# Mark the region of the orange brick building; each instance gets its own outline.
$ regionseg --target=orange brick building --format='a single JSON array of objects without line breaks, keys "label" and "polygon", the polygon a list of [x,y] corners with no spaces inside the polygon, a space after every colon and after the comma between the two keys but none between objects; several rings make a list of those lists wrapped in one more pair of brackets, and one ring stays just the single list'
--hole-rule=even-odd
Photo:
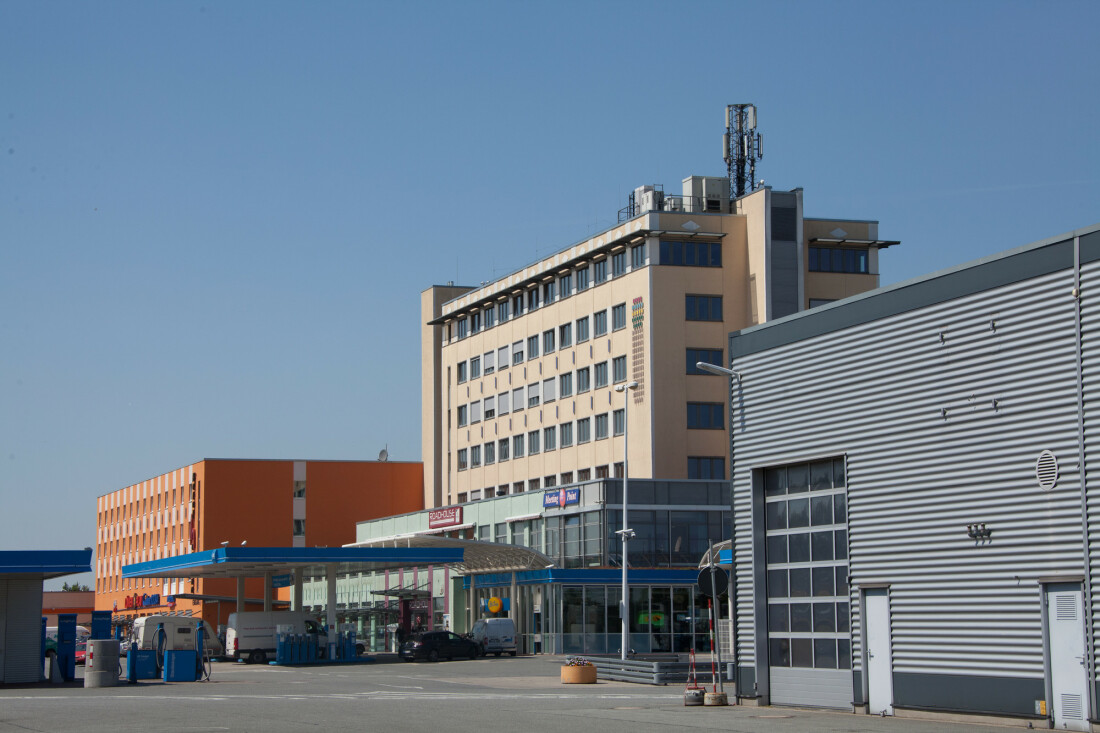
[{"label": "orange brick building", "polygon": [[[355,541],[356,522],[423,510],[423,465],[416,462],[256,460],[206,459],[98,497],[97,521],[95,609],[108,610],[125,619],[160,613],[201,616],[217,628],[235,609],[236,582],[232,579],[121,579],[123,566],[216,548],[223,544],[268,547],[338,547]],[[249,611],[262,609],[263,579],[248,579],[245,590]]]}]

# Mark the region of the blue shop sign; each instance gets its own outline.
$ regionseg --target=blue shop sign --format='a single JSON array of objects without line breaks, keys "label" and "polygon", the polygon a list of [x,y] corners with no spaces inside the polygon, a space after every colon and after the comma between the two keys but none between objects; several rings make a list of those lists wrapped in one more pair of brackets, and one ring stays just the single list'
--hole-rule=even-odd
[{"label": "blue shop sign", "polygon": [[558,490],[548,491],[544,492],[543,505],[544,508],[557,507],[561,508],[568,505],[579,504],[580,498],[580,488],[563,488]]}]

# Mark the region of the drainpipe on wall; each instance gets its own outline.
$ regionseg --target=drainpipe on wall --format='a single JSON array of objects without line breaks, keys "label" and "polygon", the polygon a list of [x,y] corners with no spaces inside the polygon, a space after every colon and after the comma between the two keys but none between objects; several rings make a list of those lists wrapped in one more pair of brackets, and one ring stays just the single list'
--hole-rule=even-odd
[{"label": "drainpipe on wall", "polygon": [[1083,572],[1084,576],[1083,587],[1084,612],[1086,620],[1086,664],[1088,684],[1090,718],[1094,718],[1097,712],[1097,704],[1095,688],[1096,661],[1095,656],[1091,584],[1091,558],[1089,534],[1086,465],[1086,450],[1084,430],[1083,365],[1083,355],[1081,313],[1081,267],[1080,236],[1075,236],[1073,241],[1074,261],[1074,301],[1078,428],[1078,455],[1082,533]]}]

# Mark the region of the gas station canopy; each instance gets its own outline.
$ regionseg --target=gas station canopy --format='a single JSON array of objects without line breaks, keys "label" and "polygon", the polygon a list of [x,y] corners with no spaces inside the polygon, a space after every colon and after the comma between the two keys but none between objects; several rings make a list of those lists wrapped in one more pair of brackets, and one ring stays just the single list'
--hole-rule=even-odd
[{"label": "gas station canopy", "polygon": [[326,569],[334,565],[338,574],[368,572],[406,567],[462,563],[463,551],[457,548],[352,548],[223,547],[213,550],[196,552],[178,556],[123,566],[122,578],[175,578],[262,577],[267,573],[281,574],[300,569],[318,575],[327,575]]}]

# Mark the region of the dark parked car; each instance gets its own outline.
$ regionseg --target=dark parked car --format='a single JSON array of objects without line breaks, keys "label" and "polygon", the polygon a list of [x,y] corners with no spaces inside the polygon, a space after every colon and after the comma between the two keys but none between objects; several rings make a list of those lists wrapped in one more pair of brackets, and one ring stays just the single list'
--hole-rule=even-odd
[{"label": "dark parked car", "polygon": [[459,658],[476,659],[479,655],[479,649],[476,643],[448,631],[432,631],[412,635],[400,648],[399,655],[404,661],[413,661],[417,659],[425,659],[434,662],[442,658],[448,659]]}]

